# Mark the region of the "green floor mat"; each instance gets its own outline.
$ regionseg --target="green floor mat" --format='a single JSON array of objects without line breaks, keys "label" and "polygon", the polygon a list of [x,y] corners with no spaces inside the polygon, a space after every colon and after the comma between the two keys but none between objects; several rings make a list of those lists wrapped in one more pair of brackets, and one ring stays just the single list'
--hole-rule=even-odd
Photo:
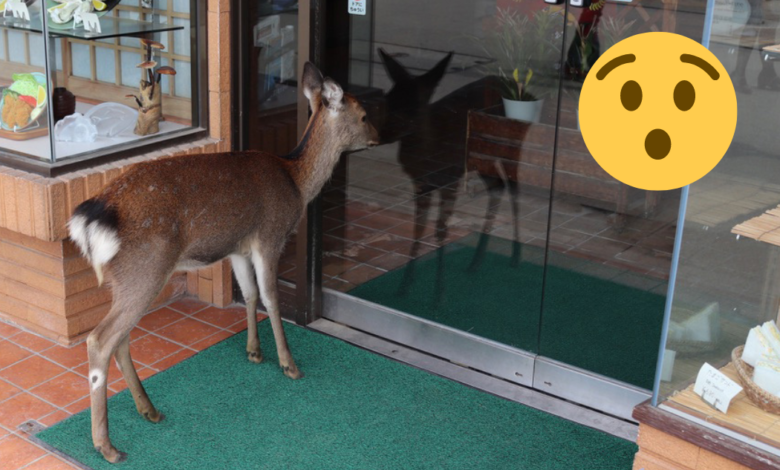
[{"label": "green floor mat", "polygon": [[259,328],[267,360],[259,365],[248,362],[244,354],[246,333],[241,333],[143,382],[152,400],[167,417],[157,425],[149,423],[139,416],[127,390],[109,399],[111,437],[116,447],[130,454],[127,461],[118,465],[107,464],[91,447],[89,409],[37,434],[39,439],[94,469],[231,469],[495,469],[568,470],[573,469],[630,470],[637,445],[427,373],[371,353],[329,337],[294,326],[286,328],[292,351],[306,377],[295,382],[285,377],[278,367],[269,323],[264,321]]},{"label": "green floor mat", "polygon": [[[474,257],[478,237],[470,236],[419,258],[414,266],[414,281],[403,295],[399,290],[409,267],[403,267],[374,279],[350,291],[350,295],[512,346],[551,358],[647,389],[652,389],[662,326],[665,298],[660,295],[624,285],[612,280],[586,275],[596,269],[603,271],[611,268],[581,260],[578,272],[549,265],[546,276],[544,303],[542,308],[544,266],[543,250],[532,246],[522,246],[523,261],[517,268],[510,265],[511,242],[491,236],[484,260],[475,272],[468,269]],[[437,286],[440,269],[444,271],[443,282]],[[622,271],[613,268],[615,276]]]}]

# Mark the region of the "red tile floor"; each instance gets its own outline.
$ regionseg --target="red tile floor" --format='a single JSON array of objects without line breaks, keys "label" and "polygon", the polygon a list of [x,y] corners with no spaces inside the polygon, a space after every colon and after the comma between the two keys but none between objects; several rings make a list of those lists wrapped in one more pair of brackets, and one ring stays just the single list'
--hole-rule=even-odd
[{"label": "red tile floor", "polygon": [[[87,377],[88,362],[85,341],[68,348],[12,325],[0,322],[0,470],[53,470],[75,468],[32,442],[20,425],[33,419],[44,426],[50,426],[89,407],[89,391]],[[184,298],[152,311],[145,316],[131,333],[131,353],[141,380],[145,379],[245,329],[246,325],[245,307],[237,306],[221,309],[192,299]],[[116,394],[127,387],[113,360],[109,372],[109,396]],[[264,315],[258,314],[258,319],[266,319]]]}]

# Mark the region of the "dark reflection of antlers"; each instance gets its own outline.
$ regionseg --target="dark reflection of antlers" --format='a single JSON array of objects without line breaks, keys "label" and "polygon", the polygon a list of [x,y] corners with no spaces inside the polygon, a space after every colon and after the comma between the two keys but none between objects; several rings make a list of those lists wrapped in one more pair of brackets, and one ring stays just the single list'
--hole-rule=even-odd
[{"label": "dark reflection of antlers", "polygon": [[[414,238],[410,253],[411,260],[406,266],[398,294],[405,296],[415,279],[415,265],[418,258],[431,204],[435,193],[439,194],[439,210],[435,231],[437,245],[441,248],[447,238],[449,221],[454,211],[459,189],[466,171],[465,149],[468,130],[468,113],[470,109],[480,109],[496,104],[488,90],[489,79],[481,79],[464,86],[431,104],[430,100],[443,77],[452,57],[451,52],[424,75],[414,76],[384,50],[378,49],[386,70],[394,85],[385,97],[386,114],[380,135],[385,143],[399,142],[398,160],[403,170],[412,180],[415,195]],[[513,264],[517,264],[520,257],[517,202],[518,188],[516,179],[491,171],[479,174],[489,192],[489,201],[481,238],[470,270],[476,270],[484,256],[488,240],[503,192],[507,188],[512,197],[515,243],[512,256]],[[439,306],[444,297],[445,252],[440,248],[437,252],[436,301]]]}]

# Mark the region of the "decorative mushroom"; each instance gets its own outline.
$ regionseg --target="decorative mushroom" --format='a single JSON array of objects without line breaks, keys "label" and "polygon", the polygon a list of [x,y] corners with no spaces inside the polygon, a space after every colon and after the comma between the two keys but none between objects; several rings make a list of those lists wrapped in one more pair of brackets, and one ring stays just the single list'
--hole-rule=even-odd
[{"label": "decorative mushroom", "polygon": [[175,75],[176,71],[172,67],[166,66],[158,66],[158,62],[154,60],[154,50],[162,50],[166,48],[162,43],[146,38],[140,38],[140,44],[145,50],[144,61],[136,66],[143,71],[139,87],[140,95],[127,95],[134,98],[139,107],[139,115],[135,130],[136,135],[147,135],[157,133],[159,129],[159,122],[163,120],[162,109],[162,93],[160,87],[156,85],[161,81],[162,75]]},{"label": "decorative mushroom", "polygon": [[161,81],[162,75],[168,75],[173,76],[177,73],[175,69],[169,66],[162,66],[158,68],[157,68],[156,72],[157,74],[155,82],[158,83]]},{"label": "decorative mushroom", "polygon": [[154,72],[153,70],[156,65],[157,67],[157,62],[152,60],[145,60],[147,61],[141,63],[137,65],[137,68],[141,68],[147,70],[148,78],[149,76],[149,81],[153,83],[154,79]]}]

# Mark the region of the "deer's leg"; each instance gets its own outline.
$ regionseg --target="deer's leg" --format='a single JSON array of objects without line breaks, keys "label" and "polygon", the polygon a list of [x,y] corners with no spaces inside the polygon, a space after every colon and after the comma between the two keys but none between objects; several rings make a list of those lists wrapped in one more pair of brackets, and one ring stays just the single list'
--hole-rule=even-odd
[{"label": "deer's leg", "polygon": [[109,362],[120,343],[128,336],[134,325],[138,322],[161,289],[169,273],[156,275],[147,269],[137,271],[127,270],[124,278],[115,278],[113,287],[114,295],[112,306],[108,314],[90,334],[87,340],[91,409],[92,436],[95,449],[102,454],[105,459],[113,463],[122,462],[127,455],[117,450],[110,442],[107,409],[107,378]]},{"label": "deer's leg", "polygon": [[405,296],[414,280],[415,265],[420,246],[420,240],[424,232],[429,209],[431,204],[433,187],[419,185],[415,185],[417,197],[415,199],[415,214],[413,234],[414,240],[410,252],[411,259],[404,269],[404,275],[398,291],[398,295]]},{"label": "deer's leg", "polygon": [[445,268],[445,259],[443,247],[448,234],[448,223],[453,213],[457,197],[457,191],[456,187],[450,186],[441,189],[440,193],[439,210],[439,215],[436,228],[436,237],[439,248],[437,258],[437,272],[435,288],[436,290],[436,303],[437,307],[444,302],[445,294],[445,289],[444,278],[446,273]]},{"label": "deer's leg", "polygon": [[448,223],[454,212],[455,205],[457,198],[457,187],[448,186],[440,190],[439,215],[436,228],[436,236],[438,244],[441,246],[445,240],[448,234]]},{"label": "deer's leg", "polygon": [[252,262],[254,266],[262,300],[271,322],[280,366],[283,370],[285,375],[293,379],[297,379],[303,376],[296,366],[289,349],[284,331],[280,312],[278,304],[277,277],[279,253],[282,249],[267,252],[263,252],[258,248],[252,248]]},{"label": "deer's leg", "polygon": [[499,207],[500,201],[504,188],[504,182],[500,178],[488,177],[482,177],[487,185],[489,197],[487,210],[482,230],[476,251],[471,263],[467,269],[470,272],[476,272],[481,264],[484,258],[486,252],[489,239],[489,234],[492,230],[494,221]]},{"label": "deer's leg", "polygon": [[137,410],[143,417],[153,423],[157,423],[165,417],[156,409],[151,402],[138,376],[130,354],[130,337],[128,333],[118,345],[114,356],[118,367],[122,373],[135,402]]},{"label": "deer's leg", "polygon": [[246,257],[238,255],[232,255],[230,258],[237,281],[246,302],[247,320],[247,357],[250,362],[261,363],[263,359],[257,327],[257,315],[258,289],[252,270],[252,263]]},{"label": "deer's leg", "polygon": [[513,227],[513,241],[511,259],[511,266],[516,267],[520,265],[521,249],[519,226],[519,203],[518,199],[519,195],[519,184],[511,179],[507,179],[507,183],[510,196],[510,200],[512,213]]}]

